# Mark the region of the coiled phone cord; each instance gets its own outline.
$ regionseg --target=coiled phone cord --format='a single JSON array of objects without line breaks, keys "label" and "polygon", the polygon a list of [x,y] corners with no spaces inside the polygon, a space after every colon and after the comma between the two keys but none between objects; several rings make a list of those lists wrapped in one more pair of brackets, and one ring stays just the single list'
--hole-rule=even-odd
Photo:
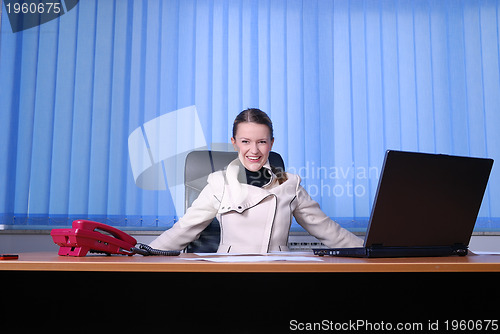
[{"label": "coiled phone cord", "polygon": [[136,246],[131,248],[130,251],[144,256],[156,255],[165,256],[176,256],[180,255],[180,251],[167,250],[163,250],[155,249],[147,245],[141,243],[137,243]]}]

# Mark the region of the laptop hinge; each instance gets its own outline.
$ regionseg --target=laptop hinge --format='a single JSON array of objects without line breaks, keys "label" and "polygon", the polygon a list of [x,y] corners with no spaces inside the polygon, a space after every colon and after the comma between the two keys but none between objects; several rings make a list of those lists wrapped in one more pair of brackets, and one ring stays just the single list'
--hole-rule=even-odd
[{"label": "laptop hinge", "polygon": [[465,245],[461,243],[457,243],[452,246],[455,253],[460,256],[464,256],[468,254],[468,246]]}]

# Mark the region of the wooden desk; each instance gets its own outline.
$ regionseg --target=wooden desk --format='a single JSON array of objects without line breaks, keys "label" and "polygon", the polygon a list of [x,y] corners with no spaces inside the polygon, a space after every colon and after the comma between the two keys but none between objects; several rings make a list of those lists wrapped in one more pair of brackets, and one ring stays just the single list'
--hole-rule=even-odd
[{"label": "wooden desk", "polygon": [[218,263],[188,260],[198,256],[191,254],[183,254],[177,257],[169,257],[155,256],[145,257],[137,255],[133,256],[113,256],[91,255],[84,257],[68,257],[50,253],[21,253],[18,260],[10,260],[0,261],[0,270],[19,271],[86,271],[109,272],[192,272],[205,273],[209,272],[228,273],[347,273],[406,272],[500,272],[500,256],[490,255],[474,255],[461,257],[366,259],[323,257],[321,262],[300,262],[278,261],[247,263]]},{"label": "wooden desk", "polygon": [[[460,319],[470,320],[498,319],[498,308],[492,306],[500,299],[500,256],[487,256],[483,255],[462,257],[384,259],[356,259],[324,257],[322,262],[282,262],[218,263],[187,260],[197,255],[185,253],[178,257],[107,256],[63,257],[53,253],[22,253],[18,260],[0,261],[0,284],[3,288],[2,301],[20,319],[12,320],[12,327],[22,331],[19,326],[25,325],[27,332],[36,323],[38,329],[76,328],[84,332],[104,331],[117,332],[117,325],[124,332],[147,332],[170,327],[181,328],[187,333],[290,333],[290,320],[295,319],[302,322],[327,320],[337,322],[345,322],[363,319],[396,323],[402,319],[428,326],[429,321]],[[8,327],[9,316],[2,320],[2,326]],[[102,325],[110,325],[107,331]]]}]

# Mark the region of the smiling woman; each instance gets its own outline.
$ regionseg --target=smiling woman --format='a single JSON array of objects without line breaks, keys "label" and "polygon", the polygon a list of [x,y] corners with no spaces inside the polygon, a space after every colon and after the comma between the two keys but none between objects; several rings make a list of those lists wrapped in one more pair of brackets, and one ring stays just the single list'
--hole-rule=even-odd
[{"label": "smiling woman", "polygon": [[[262,168],[267,160],[274,143],[274,132],[272,122],[267,114],[258,109],[250,108],[241,112],[234,120],[231,141],[235,150],[239,153],[239,158],[249,172],[258,172],[258,175],[252,178],[265,177],[266,173]],[[287,180],[286,173],[282,173],[271,166],[271,170],[277,177],[279,184],[281,184]]]},{"label": "smiling woman", "polygon": [[237,136],[231,138],[233,146],[239,155],[239,158],[247,169],[251,171],[257,171],[261,169],[267,160],[270,152],[273,145],[274,139],[271,139],[269,128],[265,125],[248,122],[238,124]]},{"label": "smiling woman", "polygon": [[233,124],[233,136],[231,140],[235,149],[238,153],[238,158],[231,162],[224,171],[218,171],[209,175],[207,185],[180,220],[151,243],[151,247],[169,250],[181,250],[198,237],[215,216],[221,225],[221,241],[218,249],[218,253],[265,253],[273,251],[287,251],[288,237],[293,215],[302,227],[329,247],[354,247],[362,245],[362,240],[340,226],[326,215],[300,184],[301,180],[298,175],[287,173],[276,174],[268,161],[269,153],[274,143],[272,122],[266,113],[258,109],[246,109],[238,115]]}]

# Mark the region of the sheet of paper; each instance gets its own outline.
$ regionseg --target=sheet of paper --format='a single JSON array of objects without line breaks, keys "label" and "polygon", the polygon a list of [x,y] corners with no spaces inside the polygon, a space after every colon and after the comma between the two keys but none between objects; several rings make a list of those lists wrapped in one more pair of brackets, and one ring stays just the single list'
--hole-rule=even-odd
[{"label": "sheet of paper", "polygon": [[317,257],[303,256],[274,256],[270,255],[262,256],[230,256],[210,257],[186,258],[186,260],[205,261],[215,262],[222,263],[234,263],[257,262],[281,261],[304,262],[322,262],[323,260]]},{"label": "sheet of paper", "polygon": [[268,254],[266,253],[192,253],[195,255],[203,257],[222,256],[264,256]]},{"label": "sheet of paper", "polygon": [[311,251],[295,251],[297,252],[291,251],[286,252],[282,251],[275,251],[277,252],[263,253],[194,253],[194,255],[201,256],[201,257],[214,256],[268,256],[275,255],[304,256],[311,255],[314,253]]}]

